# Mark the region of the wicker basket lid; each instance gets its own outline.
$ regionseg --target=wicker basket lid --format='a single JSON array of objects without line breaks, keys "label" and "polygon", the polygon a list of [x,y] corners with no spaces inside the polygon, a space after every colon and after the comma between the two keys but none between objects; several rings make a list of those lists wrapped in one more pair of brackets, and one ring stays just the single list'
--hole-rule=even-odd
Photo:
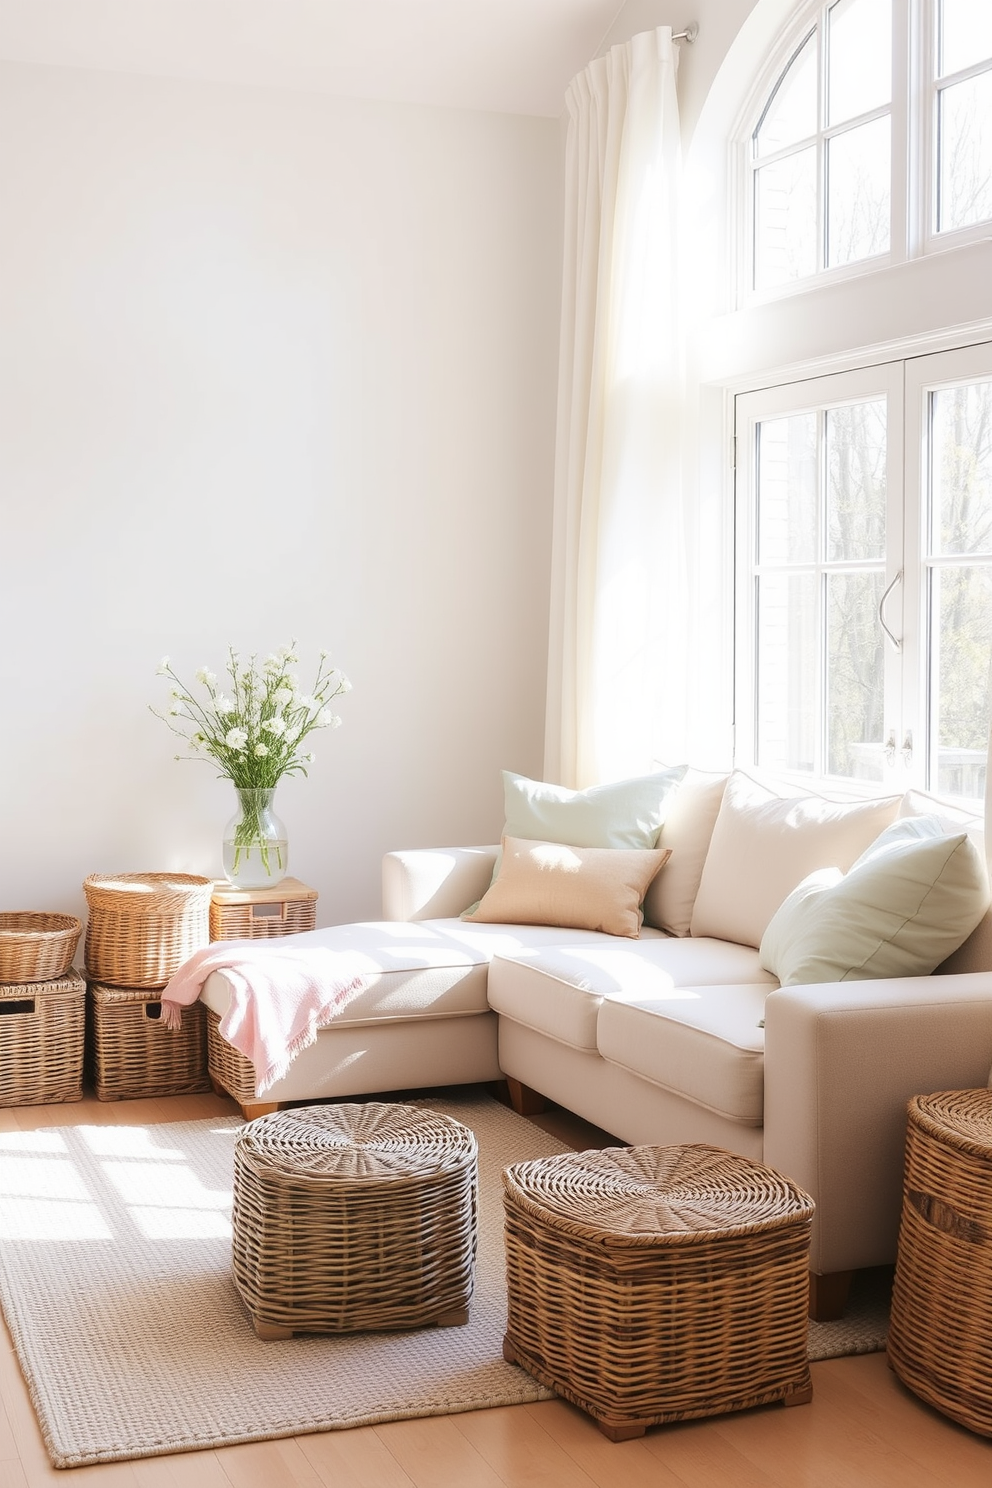
[{"label": "wicker basket lid", "polygon": [[430,1109],[395,1103],[369,1102],[306,1107],[268,1114],[248,1123],[236,1136],[236,1150],[258,1167],[288,1175],[322,1179],[330,1176],[359,1183],[393,1182],[456,1171],[476,1160],[477,1145],[474,1133],[462,1123]]},{"label": "wicker basket lid", "polygon": [[600,1238],[612,1245],[644,1246],[695,1241],[701,1233],[742,1234],[812,1219],[813,1202],[802,1190],[776,1172],[739,1155],[702,1144],[674,1146],[646,1146],[568,1153],[514,1165],[503,1172],[503,1184],[508,1201],[555,1227],[578,1236]]},{"label": "wicker basket lid", "polygon": [[91,874],[84,880],[83,887],[89,907],[120,910],[124,907],[131,913],[161,913],[172,908],[179,910],[200,902],[208,903],[213,890],[213,880],[203,876],[180,873],[153,873]]},{"label": "wicker basket lid", "polygon": [[937,1092],[914,1097],[909,1104],[909,1121],[932,1137],[973,1156],[981,1156],[992,1161],[992,1090],[984,1088]]}]

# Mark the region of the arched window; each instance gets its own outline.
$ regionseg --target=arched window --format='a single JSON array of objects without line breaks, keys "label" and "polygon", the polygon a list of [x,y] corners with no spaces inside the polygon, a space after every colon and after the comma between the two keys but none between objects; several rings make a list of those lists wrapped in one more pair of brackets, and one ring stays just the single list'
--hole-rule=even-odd
[{"label": "arched window", "polygon": [[749,253],[744,283],[748,294],[780,293],[820,275],[867,268],[880,261],[898,262],[927,251],[949,236],[986,226],[992,218],[992,5],[979,0],[836,0],[803,10],[787,61],[766,90],[747,142]]}]

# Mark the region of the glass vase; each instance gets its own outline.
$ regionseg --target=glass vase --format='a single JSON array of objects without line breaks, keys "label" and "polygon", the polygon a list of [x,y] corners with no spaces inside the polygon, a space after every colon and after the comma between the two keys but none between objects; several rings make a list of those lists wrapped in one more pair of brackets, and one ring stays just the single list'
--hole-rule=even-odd
[{"label": "glass vase", "polygon": [[260,888],[274,886],[286,876],[288,869],[288,840],[285,826],[273,810],[274,789],[236,788],[238,810],[225,827],[223,839],[223,865],[225,875],[231,884],[240,888]]}]

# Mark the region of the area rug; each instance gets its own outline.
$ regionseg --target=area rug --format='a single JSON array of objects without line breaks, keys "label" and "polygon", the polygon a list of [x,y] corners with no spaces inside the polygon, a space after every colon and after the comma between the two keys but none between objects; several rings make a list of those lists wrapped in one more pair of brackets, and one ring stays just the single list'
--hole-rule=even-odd
[{"label": "area rug", "polygon": [[[510,1163],[566,1150],[564,1144],[482,1094],[465,1099],[428,1101],[473,1128],[480,1148],[480,1240],[476,1285],[467,1326],[402,1333],[299,1337],[271,1343],[258,1340],[230,1277],[231,1156],[239,1119],[142,1126],[99,1125],[0,1134],[0,1298],[52,1463],[70,1467],[544,1399],[551,1394],[501,1356],[505,1314],[501,1170]],[[816,1357],[881,1347],[877,1326],[851,1330],[830,1347],[830,1325],[821,1325]]]}]

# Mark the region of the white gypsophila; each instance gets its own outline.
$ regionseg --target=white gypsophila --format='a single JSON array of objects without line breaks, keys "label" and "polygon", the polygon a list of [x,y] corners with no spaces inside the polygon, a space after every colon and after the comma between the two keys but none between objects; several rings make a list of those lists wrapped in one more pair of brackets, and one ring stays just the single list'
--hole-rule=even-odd
[{"label": "white gypsophila", "polygon": [[220,695],[216,698],[214,706],[218,715],[229,715],[235,711],[235,704],[233,700],[223,695]]},{"label": "white gypsophila", "polygon": [[287,687],[280,687],[273,692],[272,701],[275,707],[280,710],[284,709],[292,703],[294,696],[292,689]]},{"label": "white gypsophila", "polygon": [[299,695],[296,700],[298,706],[310,712],[318,708],[318,701],[313,695]]},{"label": "white gypsophila", "polygon": [[227,732],[224,741],[227,746],[233,750],[238,751],[244,748],[248,737],[246,731],[236,726]]},{"label": "white gypsophila", "polygon": [[280,737],[286,733],[286,725],[284,719],[280,716],[276,716],[262,722],[261,728],[270,733],[276,737]]},{"label": "white gypsophila", "polygon": [[209,688],[213,688],[217,679],[215,673],[205,666],[195,672],[196,681]]},{"label": "white gypsophila", "polygon": [[184,708],[183,703],[180,699],[176,699],[172,704],[168,710],[169,716],[182,716],[184,713]]},{"label": "white gypsophila", "polygon": [[329,727],[333,730],[341,726],[342,720],[339,715],[332,715],[330,720]]},{"label": "white gypsophila", "polygon": [[320,728],[335,727],[335,715],[327,708],[322,708],[315,721],[315,726]]},{"label": "white gypsophila", "polygon": [[307,763],[311,764],[315,762],[316,756],[313,752],[309,752],[303,757]]},{"label": "white gypsophila", "polygon": [[263,758],[267,756],[269,752],[267,745],[263,742],[259,742],[255,745],[253,753],[256,757]]},{"label": "white gypsophila", "polygon": [[162,657],[156,673],[158,675],[169,675],[170,659],[168,655]]}]

